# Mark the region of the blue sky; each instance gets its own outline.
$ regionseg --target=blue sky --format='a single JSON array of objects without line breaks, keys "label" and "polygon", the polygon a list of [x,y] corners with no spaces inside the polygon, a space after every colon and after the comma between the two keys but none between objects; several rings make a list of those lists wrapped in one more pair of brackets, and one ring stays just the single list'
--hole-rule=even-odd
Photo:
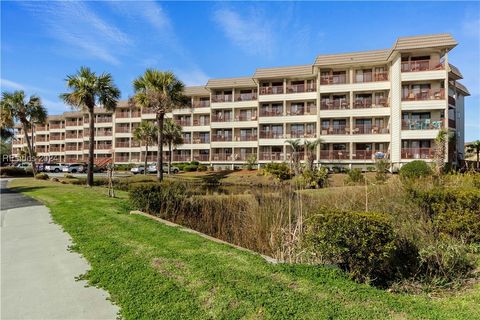
[{"label": "blue sky", "polygon": [[398,36],[439,33],[451,33],[460,43],[450,54],[450,61],[461,69],[465,78],[463,82],[473,94],[466,99],[466,141],[480,138],[480,4],[476,2],[249,2],[130,2],[122,1],[56,2],[52,1],[40,2],[1,1],[1,90],[24,89],[27,93],[40,95],[51,114],[70,110],[60,102],[57,96],[65,90],[65,77],[85,65],[98,72],[111,72],[125,99],[132,94],[131,81],[149,67],[173,71],[188,85],[204,84],[208,78],[243,76],[251,75],[257,67],[285,66],[312,63],[317,54],[346,52],[390,48]]}]

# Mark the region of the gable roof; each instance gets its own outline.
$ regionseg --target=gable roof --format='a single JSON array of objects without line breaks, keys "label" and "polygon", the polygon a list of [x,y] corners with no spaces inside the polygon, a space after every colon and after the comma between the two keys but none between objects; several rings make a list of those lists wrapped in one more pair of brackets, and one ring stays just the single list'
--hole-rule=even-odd
[{"label": "gable roof", "polygon": [[191,86],[189,87],[185,87],[184,94],[188,96],[207,96],[209,95],[209,91],[207,90],[205,86]]},{"label": "gable roof", "polygon": [[357,52],[337,54],[333,54],[321,55],[317,56],[315,61],[315,65],[320,66],[336,65],[356,63],[355,64],[361,63],[372,62],[387,61],[391,51],[391,49],[384,49],[382,50],[374,50]]},{"label": "gable roof", "polygon": [[431,35],[423,35],[403,37],[399,37],[394,45],[392,49],[395,50],[405,50],[427,48],[438,47],[453,48],[458,44],[456,40],[449,34],[435,34]]},{"label": "gable roof", "polygon": [[255,87],[257,86],[253,79],[250,77],[238,77],[234,78],[228,78],[214,79],[210,79],[207,83],[206,88],[223,88],[244,87]]},{"label": "gable roof", "polygon": [[307,65],[292,66],[284,67],[262,68],[257,68],[254,74],[252,78],[259,79],[268,79],[282,77],[308,76],[313,75],[313,66],[311,64]]}]

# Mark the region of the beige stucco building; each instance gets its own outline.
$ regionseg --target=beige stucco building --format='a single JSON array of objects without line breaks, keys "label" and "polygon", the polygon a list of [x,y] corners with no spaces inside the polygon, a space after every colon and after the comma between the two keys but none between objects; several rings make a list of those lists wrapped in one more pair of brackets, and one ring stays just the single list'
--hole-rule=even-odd
[{"label": "beige stucco building", "polygon": [[[414,159],[432,160],[433,154],[433,141],[442,127],[453,131],[454,140],[448,146],[448,160],[453,163],[463,158],[464,130],[464,97],[470,93],[458,80],[462,79],[461,73],[449,60],[449,53],[458,43],[448,34],[400,37],[389,49],[317,56],[313,64],[289,67],[258,68],[251,77],[211,79],[204,86],[187,87],[185,93],[191,99],[191,103],[167,115],[183,126],[184,144],[175,148],[173,161],[197,161],[219,167],[227,167],[244,164],[249,157],[255,156],[259,164],[275,161],[289,161],[291,149],[285,141],[289,139],[313,140],[321,137],[322,143],[317,152],[317,162],[330,166],[353,165],[369,165],[377,157],[384,157],[396,166]],[[137,163],[144,160],[145,148],[132,139],[132,131],[144,120],[154,121],[155,116],[150,110],[130,109],[123,100],[113,114],[98,108],[95,121],[95,154],[97,158],[111,157],[117,163]],[[37,126],[34,135],[37,154],[41,156],[54,156],[59,162],[85,161],[88,150],[88,117],[78,112],[66,112],[62,115],[50,116],[46,126]],[[13,154],[17,154],[24,146],[23,137],[19,131],[13,145]],[[148,161],[156,160],[156,145],[149,148]]]}]

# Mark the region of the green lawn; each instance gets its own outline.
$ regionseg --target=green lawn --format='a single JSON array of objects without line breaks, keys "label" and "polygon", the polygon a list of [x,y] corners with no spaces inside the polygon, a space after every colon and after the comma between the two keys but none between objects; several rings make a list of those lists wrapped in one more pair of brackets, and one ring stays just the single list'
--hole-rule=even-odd
[{"label": "green lawn", "polygon": [[16,179],[9,185],[43,202],[51,209],[53,217],[72,237],[75,243],[74,249],[84,255],[93,268],[85,277],[92,284],[106,289],[121,308],[121,315],[126,319],[341,319],[408,319],[417,318],[440,319],[480,319],[480,285],[458,295],[432,299],[422,296],[396,295],[348,280],[337,269],[302,265],[275,265],[267,263],[259,256],[245,252],[164,225],[142,216],[130,215],[125,193],[119,192],[120,200],[105,197],[105,189],[84,187],[30,179]]}]

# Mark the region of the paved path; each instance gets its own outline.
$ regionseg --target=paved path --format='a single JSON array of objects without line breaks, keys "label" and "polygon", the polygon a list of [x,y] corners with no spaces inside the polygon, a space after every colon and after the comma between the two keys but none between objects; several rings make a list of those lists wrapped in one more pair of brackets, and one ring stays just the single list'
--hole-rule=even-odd
[{"label": "paved path", "polygon": [[89,266],[85,259],[78,254],[69,252],[67,248],[71,243],[71,239],[58,225],[53,223],[48,209],[33,199],[6,189],[6,180],[1,180],[0,210],[1,218],[1,319],[116,319],[118,308],[105,299],[109,296],[105,291],[92,287],[85,287],[86,281],[75,281],[75,277],[86,272]]}]

